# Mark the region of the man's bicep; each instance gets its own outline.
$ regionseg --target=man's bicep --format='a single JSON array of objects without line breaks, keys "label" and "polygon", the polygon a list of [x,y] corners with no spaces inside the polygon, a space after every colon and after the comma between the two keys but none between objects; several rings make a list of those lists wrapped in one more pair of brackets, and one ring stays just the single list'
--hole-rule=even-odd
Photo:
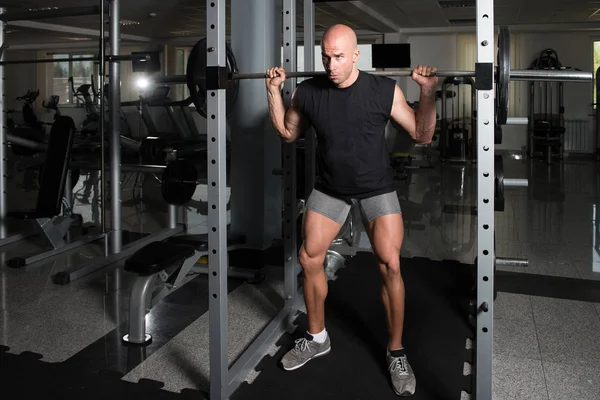
[{"label": "man's bicep", "polygon": [[302,112],[298,103],[298,98],[294,95],[292,99],[291,106],[287,109],[285,119],[285,124],[286,128],[292,135],[294,139],[302,135],[307,130],[310,125],[307,119]]},{"label": "man's bicep", "polygon": [[396,84],[395,88],[392,108],[390,118],[393,124],[397,125],[412,136],[414,133],[416,128],[415,117],[415,111],[409,106],[401,89]]}]

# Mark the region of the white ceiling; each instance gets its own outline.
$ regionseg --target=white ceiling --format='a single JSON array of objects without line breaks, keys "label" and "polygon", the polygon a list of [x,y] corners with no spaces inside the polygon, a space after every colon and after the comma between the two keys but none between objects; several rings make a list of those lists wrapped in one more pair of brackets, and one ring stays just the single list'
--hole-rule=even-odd
[{"label": "white ceiling", "polygon": [[[475,17],[475,7],[441,8],[437,0],[363,0],[359,1],[345,1],[315,2],[315,25],[317,32],[334,23],[346,23],[364,35],[398,31],[411,32],[443,31],[463,29],[474,24],[468,21]],[[121,0],[122,34],[143,37],[156,42],[174,41],[180,38],[197,38],[205,35],[205,2],[197,0],[141,0],[133,1]],[[600,29],[600,1],[574,0],[495,0],[495,25],[527,26],[545,24],[554,30],[563,26],[571,28]],[[74,43],[93,40],[94,32],[53,32],[56,26],[81,28],[98,32],[100,21],[99,16],[45,19],[7,27],[6,43],[10,45],[32,45],[48,43]],[[33,0],[29,1],[3,0],[0,5],[8,8],[6,12],[53,6],[58,8],[99,5],[98,0]],[[303,0],[297,0],[298,32],[302,32],[303,20]]]}]

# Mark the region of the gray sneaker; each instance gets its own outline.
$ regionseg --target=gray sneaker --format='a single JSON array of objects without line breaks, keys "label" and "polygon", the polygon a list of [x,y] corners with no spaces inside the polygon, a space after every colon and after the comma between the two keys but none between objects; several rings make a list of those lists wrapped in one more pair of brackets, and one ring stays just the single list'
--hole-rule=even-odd
[{"label": "gray sneaker", "polygon": [[306,333],[304,337],[296,340],[294,348],[284,355],[281,362],[284,370],[291,371],[300,368],[313,358],[325,355],[331,351],[331,344],[329,334],[324,343],[319,343],[315,342],[310,334]]},{"label": "gray sneaker", "polygon": [[388,348],[387,353],[387,359],[388,367],[393,388],[397,395],[402,396],[410,396],[415,393],[416,385],[416,379],[411,366],[408,362],[406,355],[404,355],[397,357],[392,356]]}]

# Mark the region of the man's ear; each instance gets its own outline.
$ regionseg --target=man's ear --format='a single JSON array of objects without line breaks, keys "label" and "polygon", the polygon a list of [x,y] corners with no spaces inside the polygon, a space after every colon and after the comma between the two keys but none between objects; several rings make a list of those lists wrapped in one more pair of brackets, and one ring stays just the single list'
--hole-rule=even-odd
[{"label": "man's ear", "polygon": [[360,56],[360,51],[358,47],[357,47],[354,52],[353,57],[353,61],[355,64],[358,60]]}]

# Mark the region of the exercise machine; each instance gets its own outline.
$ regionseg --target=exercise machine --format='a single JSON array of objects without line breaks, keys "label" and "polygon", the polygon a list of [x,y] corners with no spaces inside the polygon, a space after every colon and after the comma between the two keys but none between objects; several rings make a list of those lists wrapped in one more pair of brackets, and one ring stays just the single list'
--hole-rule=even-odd
[{"label": "exercise machine", "polygon": [[[138,275],[131,288],[129,304],[129,324],[128,333],[122,338],[125,343],[140,345],[146,345],[151,342],[152,336],[146,332],[145,316],[147,312],[165,297],[179,288],[188,280],[190,275],[208,274],[208,269],[206,265],[198,265],[202,257],[210,257],[208,249],[208,236],[204,235],[189,235],[175,236],[163,241],[151,243],[142,248],[126,260],[124,270]],[[253,284],[262,281],[264,276],[261,271],[237,268],[229,265],[228,276],[232,278],[243,279]],[[228,235],[228,252],[244,247],[245,237],[237,235]]]},{"label": "exercise machine", "polygon": [[[37,199],[36,208],[32,210],[19,210],[8,212],[6,217],[32,223],[33,229],[31,233],[22,233],[2,240],[0,244],[5,245],[39,234],[53,249],[25,257],[16,257],[8,260],[6,264],[11,267],[18,268],[29,265],[83,245],[102,239],[103,235],[99,234],[91,234],[82,236],[73,241],[69,240],[71,228],[81,223],[81,217],[70,212],[71,198],[70,194],[72,190],[69,169],[75,132],[75,125],[72,119],[66,116],[59,116],[53,123],[49,137],[45,160],[41,170],[40,187]],[[64,205],[66,209],[65,215],[60,215]]]}]

